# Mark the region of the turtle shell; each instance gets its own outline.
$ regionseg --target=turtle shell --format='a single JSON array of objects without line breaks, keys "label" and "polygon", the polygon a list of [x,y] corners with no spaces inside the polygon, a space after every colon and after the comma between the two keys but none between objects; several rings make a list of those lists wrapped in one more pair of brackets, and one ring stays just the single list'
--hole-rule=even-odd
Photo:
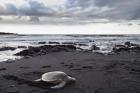
[{"label": "turtle shell", "polygon": [[59,71],[55,71],[53,72],[49,72],[42,75],[42,81],[53,83],[58,83],[60,80],[60,82],[66,79],[67,79],[68,76],[66,76],[68,75],[63,72]]}]

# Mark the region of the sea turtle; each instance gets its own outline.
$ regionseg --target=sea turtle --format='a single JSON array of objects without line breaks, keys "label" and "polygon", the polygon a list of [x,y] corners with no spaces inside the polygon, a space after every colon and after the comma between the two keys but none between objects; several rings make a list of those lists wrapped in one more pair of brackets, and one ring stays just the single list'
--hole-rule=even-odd
[{"label": "sea turtle", "polygon": [[34,80],[38,82],[41,81],[54,84],[55,85],[50,88],[54,89],[60,89],[64,87],[67,83],[70,83],[75,82],[76,79],[67,75],[67,74],[61,71],[54,71],[52,72],[44,73],[40,79]]}]

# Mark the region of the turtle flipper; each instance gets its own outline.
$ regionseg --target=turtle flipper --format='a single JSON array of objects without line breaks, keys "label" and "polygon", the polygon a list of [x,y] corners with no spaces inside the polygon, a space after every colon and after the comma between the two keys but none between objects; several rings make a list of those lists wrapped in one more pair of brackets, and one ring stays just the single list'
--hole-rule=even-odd
[{"label": "turtle flipper", "polygon": [[42,79],[36,79],[38,80],[33,80],[38,82],[41,81],[42,81]]},{"label": "turtle flipper", "polygon": [[50,88],[55,89],[59,89],[63,88],[66,84],[66,82],[64,81],[60,82],[59,84],[52,87]]}]

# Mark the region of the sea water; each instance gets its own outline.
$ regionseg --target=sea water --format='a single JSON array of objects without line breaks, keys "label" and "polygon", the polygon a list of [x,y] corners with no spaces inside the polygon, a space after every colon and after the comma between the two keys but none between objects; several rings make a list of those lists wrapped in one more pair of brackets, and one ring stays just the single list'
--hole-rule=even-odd
[{"label": "sea water", "polygon": [[[63,44],[64,42],[71,43],[75,43],[84,44],[87,46],[80,46],[76,45],[76,47],[79,47],[83,49],[90,49],[92,45],[97,45],[95,46],[100,47],[100,51],[99,49],[98,52],[103,53],[107,53],[111,52],[113,47],[116,45],[124,44],[124,43],[129,41],[129,42],[137,44],[140,44],[140,35],[0,35],[0,48],[5,47],[13,47],[17,48],[14,50],[10,50],[0,51],[0,62],[9,60],[13,60],[23,58],[19,56],[15,56],[13,55],[23,50],[28,48],[29,46],[40,46],[45,44],[38,44],[38,42],[60,42],[58,43]],[[23,46],[28,47],[26,48],[18,48],[18,46]],[[45,43],[48,45],[49,45],[49,43]]]}]

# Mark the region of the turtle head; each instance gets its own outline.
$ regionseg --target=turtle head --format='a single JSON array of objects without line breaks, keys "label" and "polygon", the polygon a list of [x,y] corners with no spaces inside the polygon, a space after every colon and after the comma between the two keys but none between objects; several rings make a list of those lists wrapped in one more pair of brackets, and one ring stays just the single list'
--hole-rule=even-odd
[{"label": "turtle head", "polygon": [[70,83],[74,83],[76,80],[76,78],[68,76],[67,79],[68,77],[68,82]]},{"label": "turtle head", "polygon": [[36,80],[33,81],[39,82],[43,80],[41,79],[38,79]]}]

